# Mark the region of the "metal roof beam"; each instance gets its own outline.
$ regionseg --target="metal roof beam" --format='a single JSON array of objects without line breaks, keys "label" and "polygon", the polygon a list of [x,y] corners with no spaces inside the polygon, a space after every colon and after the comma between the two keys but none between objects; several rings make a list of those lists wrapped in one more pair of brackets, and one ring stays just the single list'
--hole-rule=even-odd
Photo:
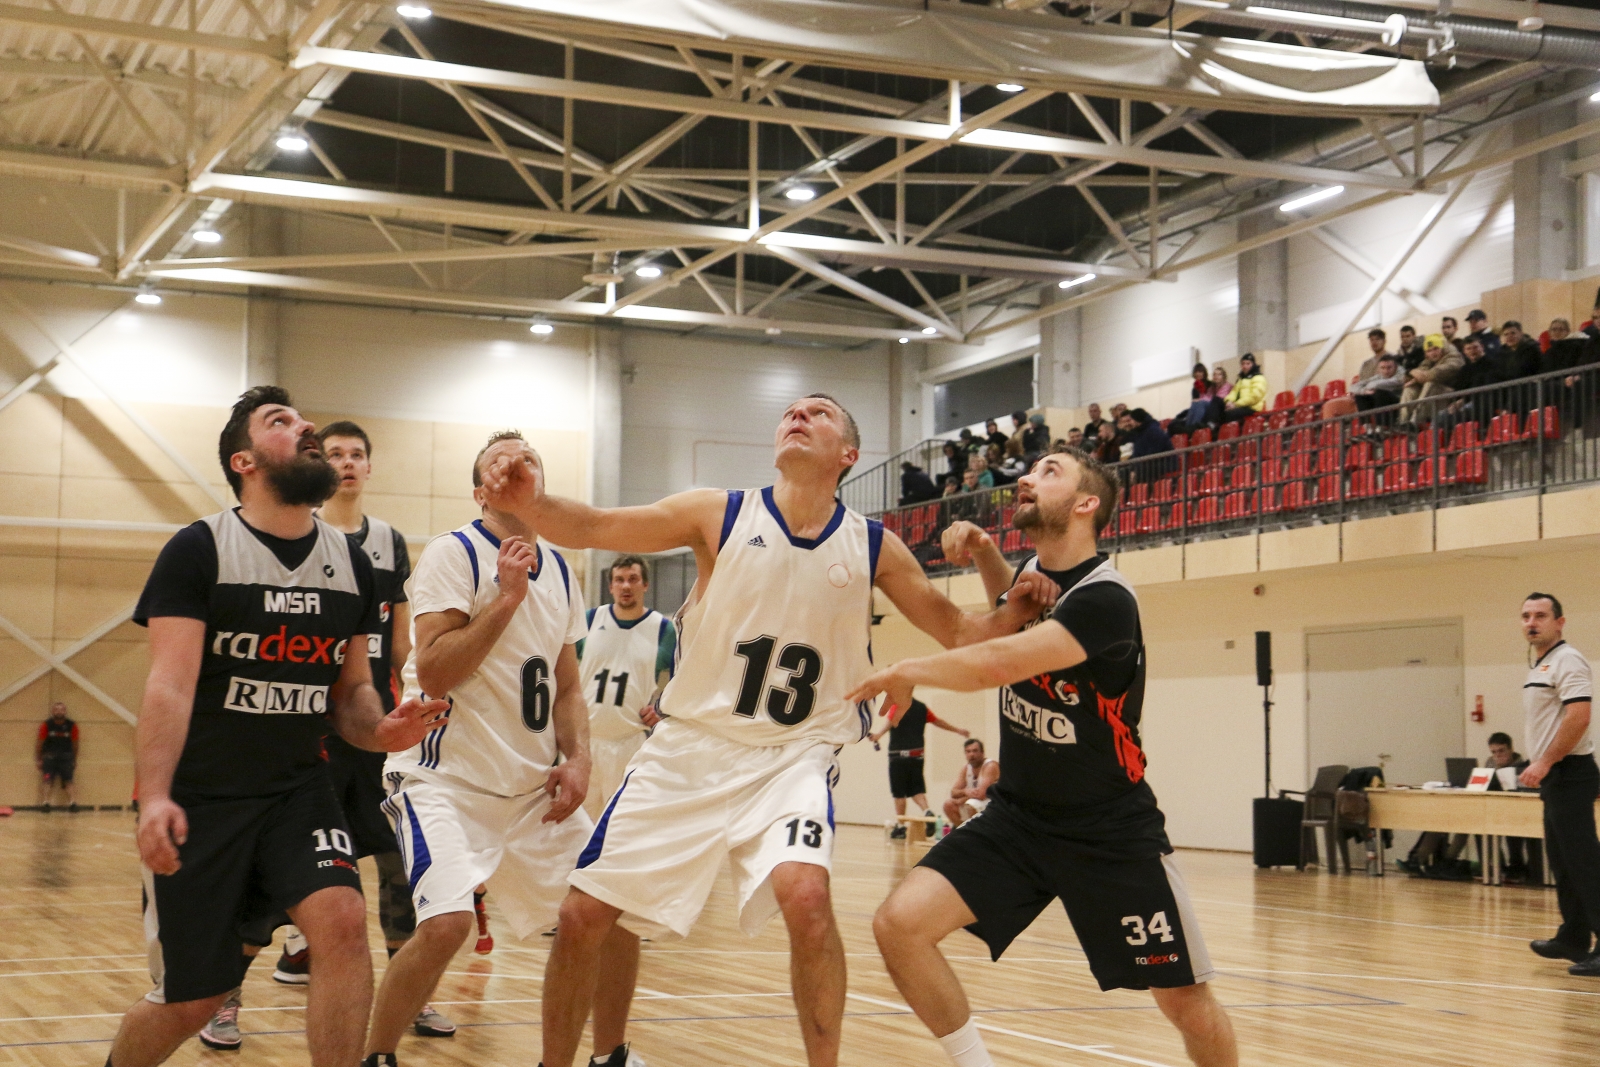
[{"label": "metal roof beam", "polygon": [[65,13],[47,9],[0,3],[0,22],[38,29],[57,30],[145,42],[207,52],[248,56],[284,63],[288,57],[284,37],[276,36],[267,40],[226,36],[136,22]]}]

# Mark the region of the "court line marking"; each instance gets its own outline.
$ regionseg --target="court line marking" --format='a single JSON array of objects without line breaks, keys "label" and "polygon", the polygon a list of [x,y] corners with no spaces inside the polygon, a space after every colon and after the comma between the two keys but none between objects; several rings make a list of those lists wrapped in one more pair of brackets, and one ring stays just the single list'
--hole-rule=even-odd
[{"label": "court line marking", "polygon": [[[1172,1067],[1172,1065],[1113,1052],[1094,1046],[1078,1045],[976,1021],[975,1028],[1013,1037],[1126,1063],[1136,1064],[1142,1067]],[[855,993],[846,993],[848,998],[910,1014],[911,1010],[908,1006]]]},{"label": "court line marking", "polygon": [[88,969],[26,972],[0,973],[0,979],[46,976],[89,974],[136,973],[148,973],[148,967],[136,967],[134,968]]},{"label": "court line marking", "polygon": [[1522,992],[1566,994],[1587,997],[1600,997],[1600,990],[1594,991],[1545,987],[1532,987],[1493,983],[1461,981],[1457,980],[1341,973],[1284,971],[1268,968],[1239,968],[1229,968],[1219,974],[1234,971],[1244,974],[1250,973],[1275,974],[1299,977],[1317,977],[1349,979],[1353,980],[1403,983]]},{"label": "court line marking", "polygon": [[1532,933],[1523,935],[1496,933],[1486,927],[1465,927],[1450,925],[1416,923],[1297,908],[1192,897],[1193,901],[1224,906],[1247,908],[1253,911],[1280,912],[1308,916],[1317,916],[1341,920],[1433,931],[1448,931],[1454,933],[1472,933],[1491,938],[1524,941],[1538,934]]},{"label": "court line marking", "polygon": [[117,959],[146,959],[147,953],[129,953],[131,954],[42,957],[0,959],[0,964],[65,961],[78,960]]}]

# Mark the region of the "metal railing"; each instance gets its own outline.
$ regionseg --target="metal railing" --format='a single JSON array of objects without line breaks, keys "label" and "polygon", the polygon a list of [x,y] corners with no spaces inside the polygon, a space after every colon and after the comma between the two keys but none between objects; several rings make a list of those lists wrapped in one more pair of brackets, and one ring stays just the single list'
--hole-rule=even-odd
[{"label": "metal railing", "polygon": [[909,460],[936,480],[940,478],[946,465],[943,450],[944,444],[957,440],[952,437],[927,439],[864,471],[855,474],[842,483],[839,490],[839,498],[850,508],[864,514],[876,514],[895,506],[901,497],[901,464]]},{"label": "metal railing", "polygon": [[[1205,431],[1171,451],[1113,465],[1123,489],[1118,511],[1100,539],[1105,551],[1125,551],[1347,520],[1576,487],[1600,480],[1600,364],[1465,391],[1451,392],[1324,420],[1320,400],[1284,407],[1223,429],[1215,441]],[[903,539],[931,573],[954,570],[944,559],[938,536],[950,523],[964,518],[989,530],[1008,557],[1017,558],[1032,550],[1013,525],[1013,487],[1004,486],[880,512],[883,522]]]}]

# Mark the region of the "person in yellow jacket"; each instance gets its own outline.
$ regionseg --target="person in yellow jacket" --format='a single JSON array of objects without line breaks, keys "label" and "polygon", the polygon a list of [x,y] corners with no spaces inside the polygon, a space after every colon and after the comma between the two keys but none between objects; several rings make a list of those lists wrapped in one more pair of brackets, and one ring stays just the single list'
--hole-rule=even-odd
[{"label": "person in yellow jacket", "polygon": [[1241,422],[1265,409],[1269,383],[1260,370],[1253,355],[1247,352],[1241,357],[1239,377],[1232,389],[1223,413],[1223,422]]}]

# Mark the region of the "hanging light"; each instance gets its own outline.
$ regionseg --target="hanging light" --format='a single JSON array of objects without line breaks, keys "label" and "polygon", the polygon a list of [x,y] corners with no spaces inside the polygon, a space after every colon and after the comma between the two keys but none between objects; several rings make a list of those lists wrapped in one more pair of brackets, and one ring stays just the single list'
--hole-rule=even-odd
[{"label": "hanging light", "polygon": [[144,282],[133,299],[140,304],[150,306],[159,306],[162,302],[162,297],[154,291],[152,282]]},{"label": "hanging light", "polygon": [[279,135],[275,143],[278,149],[289,152],[302,152],[308,150],[309,142],[296,131],[285,131]]},{"label": "hanging light", "polygon": [[1069,289],[1084,284],[1095,279],[1097,275],[1093,273],[1086,273],[1075,278],[1065,279],[1058,283],[1058,288],[1063,289]]},{"label": "hanging light", "polygon": [[898,338],[898,343],[903,345],[909,343],[911,339],[907,336],[902,336]]},{"label": "hanging light", "polygon": [[1341,184],[1315,191],[1283,203],[1279,208],[1279,212],[1291,212],[1337,196],[1343,193],[1345,187]]},{"label": "hanging light", "polygon": [[660,277],[662,273],[662,269],[658,266],[651,264],[647,264],[636,269],[635,274],[638,277],[644,279],[655,279]]},{"label": "hanging light", "polygon": [[222,235],[214,230],[206,229],[202,229],[194,232],[191,236],[195,242],[203,244],[215,244],[220,243],[223,239]]},{"label": "hanging light", "polygon": [[936,328],[932,326],[922,327],[921,334],[930,336],[935,334],[938,332]]},{"label": "hanging light", "polygon": [[815,191],[811,188],[807,186],[793,186],[786,191],[784,195],[789,200],[802,202],[814,199],[816,195]]},{"label": "hanging light", "polygon": [[1005,82],[996,84],[995,87],[999,91],[1007,93],[1014,93],[1022,91],[1025,87],[1021,84]]},{"label": "hanging light", "polygon": [[424,20],[431,17],[432,11],[428,7],[416,4],[401,4],[396,7],[396,12],[401,16],[409,20]]},{"label": "hanging light", "polygon": [[547,337],[554,333],[554,326],[548,322],[540,321],[536,321],[529,326],[530,332],[541,337]]}]

